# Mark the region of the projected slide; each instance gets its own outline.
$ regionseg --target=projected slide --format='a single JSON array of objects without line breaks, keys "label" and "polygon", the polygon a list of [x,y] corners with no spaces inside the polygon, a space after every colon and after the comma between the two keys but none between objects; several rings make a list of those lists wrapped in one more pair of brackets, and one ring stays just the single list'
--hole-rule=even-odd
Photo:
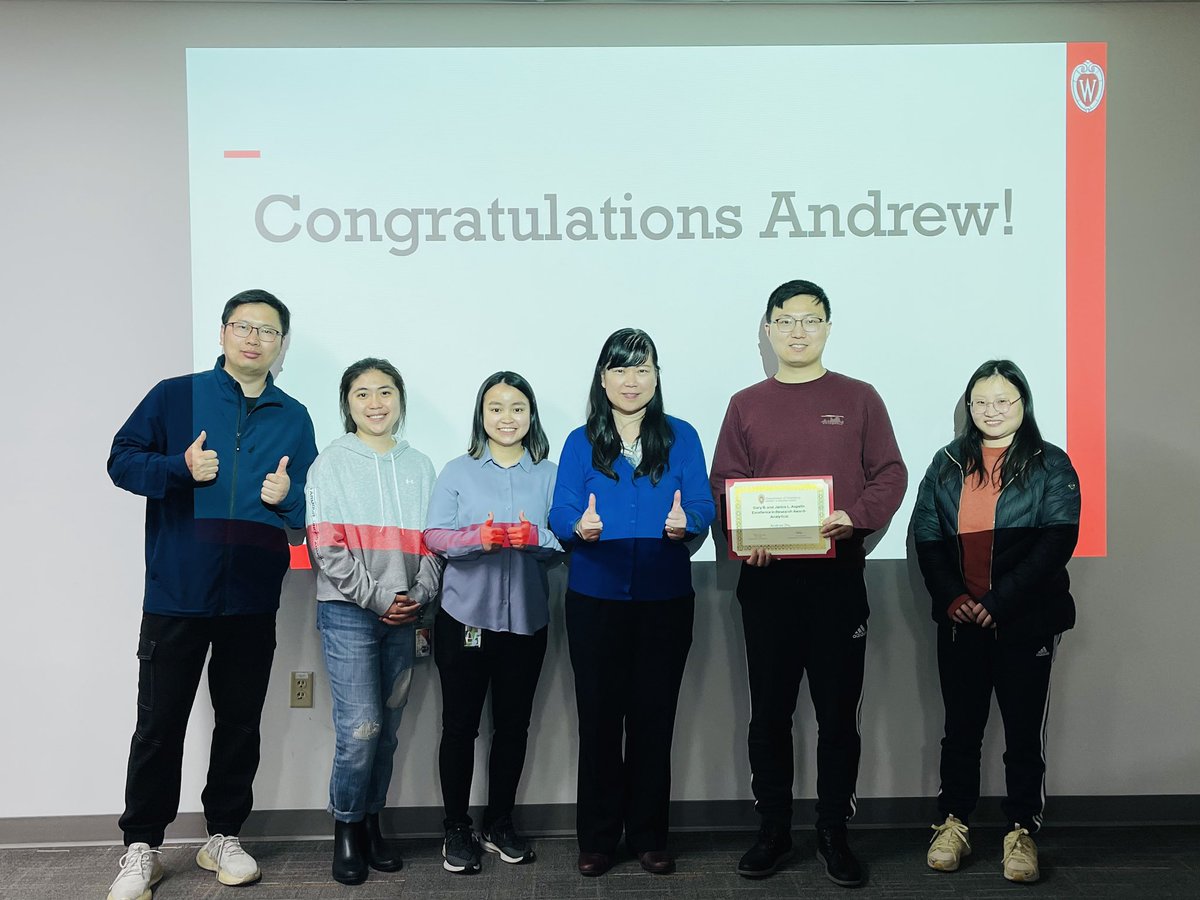
[{"label": "projected slide", "polygon": [[915,486],[936,449],[950,439],[965,378],[987,357],[1013,357],[1029,375],[1045,437],[1067,447],[1080,469],[1085,508],[1081,555],[1105,553],[1104,360],[1104,44],[934,46],[338,49],[194,49],[187,51],[195,365],[210,367],[216,355],[220,304],[244,287],[266,287],[290,304],[295,320],[279,383],[311,409],[321,447],[341,433],[336,387],[344,366],[365,355],[389,357],[406,378],[410,398],[405,436],[440,465],[465,451],[477,385],[495,369],[516,369],[534,385],[554,454],[584,416],[587,391],[600,344],[616,327],[643,327],[659,346],[666,409],[697,426],[709,459],[730,394],[773,373],[773,357],[760,329],[768,293],[785,280],[804,277],[823,285],[833,302],[826,366],[876,385],[886,403],[910,471],[910,495],[873,556],[901,558]]}]

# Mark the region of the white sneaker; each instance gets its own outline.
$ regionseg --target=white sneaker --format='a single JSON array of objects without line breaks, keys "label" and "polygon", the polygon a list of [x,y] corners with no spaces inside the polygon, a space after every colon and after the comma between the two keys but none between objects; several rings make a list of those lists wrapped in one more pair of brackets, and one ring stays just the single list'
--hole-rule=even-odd
[{"label": "white sneaker", "polygon": [[136,842],[129,845],[119,864],[122,868],[111,886],[106,900],[151,900],[152,893],[151,888],[163,878],[164,871],[159,858],[161,854],[159,850],[141,842]]},{"label": "white sneaker", "polygon": [[217,834],[211,836],[203,847],[197,852],[196,861],[201,868],[217,873],[217,880],[224,885],[244,885],[258,880],[261,876],[258,864],[242,847],[238,837]]},{"label": "white sneaker", "polygon": [[931,826],[935,833],[930,843],[930,847],[927,853],[927,865],[936,870],[949,872],[956,871],[959,867],[961,858],[970,854],[969,829],[955,816],[949,814],[943,824]]},{"label": "white sneaker", "polygon": [[1006,879],[1015,882],[1036,882],[1039,878],[1038,859],[1037,848],[1027,829],[1018,824],[1005,836],[1003,843],[1003,874]]}]

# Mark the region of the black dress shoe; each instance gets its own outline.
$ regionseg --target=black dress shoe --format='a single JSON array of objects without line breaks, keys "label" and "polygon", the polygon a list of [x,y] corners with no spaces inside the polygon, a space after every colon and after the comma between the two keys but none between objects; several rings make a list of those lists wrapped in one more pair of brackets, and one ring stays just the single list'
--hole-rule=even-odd
[{"label": "black dress shoe", "polygon": [[362,837],[363,841],[362,850],[370,867],[378,871],[389,872],[399,871],[403,864],[398,842],[383,838],[380,828],[378,813],[368,814],[363,822]]},{"label": "black dress shoe", "polygon": [[651,850],[638,854],[639,861],[643,870],[652,874],[663,875],[672,873],[675,869],[675,860],[667,850]]},{"label": "black dress shoe", "polygon": [[825,865],[827,877],[836,884],[846,887],[859,887],[863,882],[862,868],[848,846],[847,839],[847,830],[845,826],[817,826],[817,856]]},{"label": "black dress shoe", "polygon": [[367,879],[368,873],[367,863],[361,849],[363,839],[361,835],[364,826],[362,822],[348,823],[335,820],[335,826],[332,871],[333,878],[340,883],[348,885],[362,884]]},{"label": "black dress shoe", "polygon": [[757,841],[741,858],[737,867],[737,873],[748,878],[764,878],[774,873],[780,865],[791,857],[793,847],[789,827],[763,824],[760,829]]},{"label": "black dress shoe", "polygon": [[589,877],[603,876],[612,866],[614,861],[613,855],[597,852],[580,852],[578,859],[578,870],[581,875]]}]

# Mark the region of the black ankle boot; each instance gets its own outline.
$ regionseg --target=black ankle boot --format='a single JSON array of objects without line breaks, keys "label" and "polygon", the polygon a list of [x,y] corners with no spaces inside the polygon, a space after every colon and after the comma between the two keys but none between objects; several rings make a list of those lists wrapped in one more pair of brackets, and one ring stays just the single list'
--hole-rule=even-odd
[{"label": "black ankle boot", "polygon": [[335,820],[332,877],[341,884],[354,885],[363,883],[368,875],[367,862],[362,851],[364,822],[347,823]]},{"label": "black ankle boot", "polygon": [[381,833],[378,813],[367,814],[362,826],[362,850],[370,867],[382,872],[392,872],[400,870],[403,864],[398,843],[384,838]]},{"label": "black ankle boot", "polygon": [[861,866],[848,846],[847,827],[839,824],[831,826],[817,825],[817,858],[825,864],[827,877],[836,884],[846,887],[859,887],[864,879]]}]

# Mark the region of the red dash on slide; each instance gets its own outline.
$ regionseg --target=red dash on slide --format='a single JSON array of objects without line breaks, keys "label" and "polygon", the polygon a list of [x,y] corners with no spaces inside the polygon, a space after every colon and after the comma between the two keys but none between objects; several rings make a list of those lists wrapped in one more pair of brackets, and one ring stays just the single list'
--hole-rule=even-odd
[{"label": "red dash on slide", "polygon": [[261,150],[224,150],[224,158],[229,159],[233,159],[252,158],[256,159],[261,157]]}]

